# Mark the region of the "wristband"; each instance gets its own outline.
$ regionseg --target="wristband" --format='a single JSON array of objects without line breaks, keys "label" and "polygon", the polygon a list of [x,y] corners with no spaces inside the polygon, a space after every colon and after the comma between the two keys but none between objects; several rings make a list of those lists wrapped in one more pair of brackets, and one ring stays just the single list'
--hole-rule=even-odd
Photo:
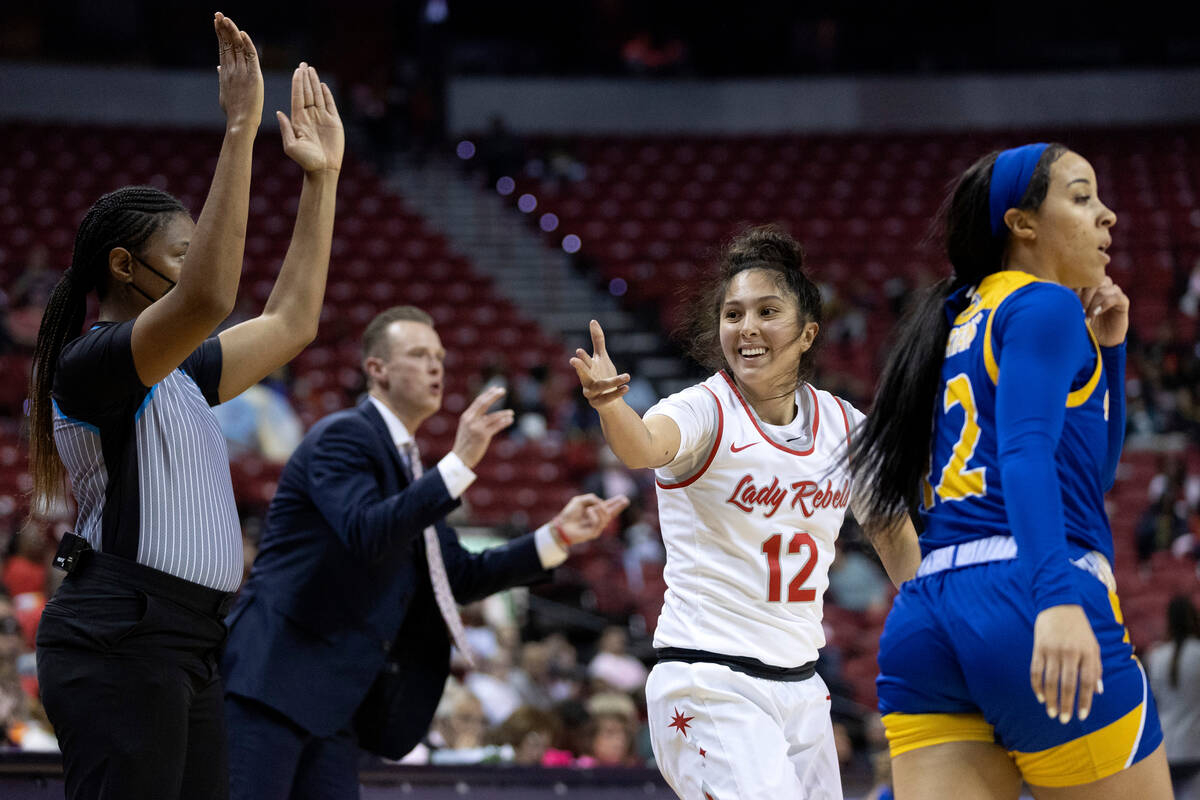
[{"label": "wristband", "polygon": [[549,524],[549,529],[556,544],[565,551],[570,551],[570,543],[557,521],[552,520]]}]

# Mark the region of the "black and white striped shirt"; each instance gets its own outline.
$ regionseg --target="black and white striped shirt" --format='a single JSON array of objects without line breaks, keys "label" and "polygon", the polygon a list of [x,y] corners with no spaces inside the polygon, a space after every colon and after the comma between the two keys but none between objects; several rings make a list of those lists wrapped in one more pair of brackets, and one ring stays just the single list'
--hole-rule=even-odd
[{"label": "black and white striped shirt", "polygon": [[134,367],[131,345],[132,321],[98,324],[64,348],[53,383],[54,433],[57,448],[69,474],[79,513],[75,530],[97,550],[125,557],[184,579],[225,592],[235,591],[240,584],[243,562],[240,524],[233,495],[225,439],[209,406],[217,404],[221,367],[221,347],[216,337],[206,341],[171,374],[150,388],[142,386]]}]

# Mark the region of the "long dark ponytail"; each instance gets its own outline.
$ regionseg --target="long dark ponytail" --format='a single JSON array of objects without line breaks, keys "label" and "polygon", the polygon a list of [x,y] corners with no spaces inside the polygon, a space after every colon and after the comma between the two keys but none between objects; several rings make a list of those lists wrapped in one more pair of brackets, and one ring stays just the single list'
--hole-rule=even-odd
[{"label": "long dark ponytail", "polygon": [[[921,482],[927,470],[935,404],[950,321],[945,302],[959,289],[977,285],[984,277],[1002,268],[1008,243],[1007,233],[992,234],[989,205],[990,179],[999,152],[992,152],[976,161],[961,176],[936,217],[953,273],[918,295],[898,325],[868,419],[850,449],[851,470],[858,485],[867,487],[869,516],[892,520],[906,513],[915,514],[921,495]],[[1032,210],[1040,208],[1049,187],[1051,166],[1068,148],[1052,143],[1041,156],[1018,208]]]},{"label": "long dark ponytail", "polygon": [[102,298],[107,288],[108,255],[114,247],[137,250],[173,214],[188,213],[180,201],[163,191],[152,187],[125,187],[103,196],[87,211],[78,229],[71,264],[53,290],[42,318],[33,357],[30,391],[30,461],[33,480],[33,511],[45,511],[56,497],[62,496],[64,470],[53,441],[51,393],[55,371],[63,347],[80,333],[87,309],[87,296],[94,289]]}]

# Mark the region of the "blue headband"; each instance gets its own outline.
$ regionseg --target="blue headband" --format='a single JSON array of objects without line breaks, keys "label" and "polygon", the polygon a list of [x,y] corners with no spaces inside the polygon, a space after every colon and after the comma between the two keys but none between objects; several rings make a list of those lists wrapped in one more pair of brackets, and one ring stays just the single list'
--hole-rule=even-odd
[{"label": "blue headband", "polygon": [[992,172],[990,184],[989,207],[992,233],[997,236],[1005,231],[1004,215],[1008,209],[1018,207],[1027,189],[1037,164],[1049,144],[1043,143],[1035,143],[1003,151],[997,156]]}]

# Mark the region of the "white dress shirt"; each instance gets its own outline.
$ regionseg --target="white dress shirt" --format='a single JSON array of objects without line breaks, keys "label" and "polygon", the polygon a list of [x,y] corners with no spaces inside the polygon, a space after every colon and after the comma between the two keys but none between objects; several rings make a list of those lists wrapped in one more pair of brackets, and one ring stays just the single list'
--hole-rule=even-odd
[{"label": "white dress shirt", "polygon": [[[435,468],[440,474],[450,496],[456,500],[472,485],[477,476],[461,459],[457,454],[451,451],[440,460]],[[535,545],[543,568],[550,569],[564,563],[569,553],[556,542],[548,523],[535,530]],[[381,416],[402,459],[406,461],[407,444],[414,438],[404,424],[388,406],[372,394],[369,399]]]}]

